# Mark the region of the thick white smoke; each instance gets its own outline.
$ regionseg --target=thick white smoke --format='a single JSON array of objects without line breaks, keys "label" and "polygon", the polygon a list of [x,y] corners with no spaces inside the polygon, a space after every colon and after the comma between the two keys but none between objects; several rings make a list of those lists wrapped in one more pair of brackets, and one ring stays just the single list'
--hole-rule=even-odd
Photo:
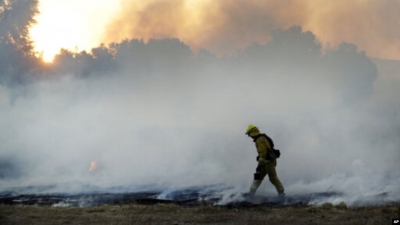
[{"label": "thick white smoke", "polygon": [[[264,132],[271,136],[282,155],[278,161],[277,172],[286,189],[288,195],[302,193],[323,192],[333,185],[330,191],[342,192],[353,196],[349,203],[382,193],[388,193],[388,199],[399,200],[400,181],[399,177],[400,141],[399,94],[399,80],[379,76],[375,79],[347,77],[335,77],[334,69],[319,62],[297,62],[282,58],[272,67],[264,67],[256,62],[259,58],[249,60],[248,64],[231,63],[215,58],[198,66],[189,63],[180,65],[180,70],[162,70],[156,68],[145,76],[140,72],[127,69],[117,71],[107,75],[78,78],[72,74],[33,82],[20,88],[0,86],[0,156],[3,172],[0,182],[0,192],[18,187],[55,185],[50,191],[72,192],[79,191],[89,191],[95,188],[120,187],[133,191],[145,188],[164,187],[173,188],[219,184],[235,187],[236,192],[248,191],[256,165],[256,152],[253,141],[244,135],[247,124],[254,123]],[[258,191],[262,194],[276,195],[273,187],[266,179]],[[347,67],[346,53],[334,68]],[[96,171],[89,171],[92,160],[97,163]],[[307,69],[314,63],[319,67],[315,70]],[[370,82],[372,93],[365,92]],[[343,91],[348,83],[356,85]],[[289,50],[289,54],[297,54],[296,50]],[[173,57],[167,58],[166,62],[173,62]],[[362,64],[354,64],[361,67],[370,68]],[[351,79],[360,79],[353,84]],[[348,60],[353,60],[355,56],[349,56]]]}]

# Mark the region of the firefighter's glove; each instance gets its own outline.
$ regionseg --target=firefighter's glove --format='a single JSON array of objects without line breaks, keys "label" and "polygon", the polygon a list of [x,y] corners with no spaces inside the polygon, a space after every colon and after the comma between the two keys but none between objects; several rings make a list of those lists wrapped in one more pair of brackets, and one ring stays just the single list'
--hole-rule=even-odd
[{"label": "firefighter's glove", "polygon": [[259,158],[258,162],[258,166],[261,166],[266,164],[267,162],[267,160],[263,158]]}]

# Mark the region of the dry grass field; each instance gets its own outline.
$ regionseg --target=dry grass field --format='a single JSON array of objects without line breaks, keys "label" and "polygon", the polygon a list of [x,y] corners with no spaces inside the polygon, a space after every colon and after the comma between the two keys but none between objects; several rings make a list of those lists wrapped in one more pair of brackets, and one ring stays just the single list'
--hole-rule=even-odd
[{"label": "dry grass field", "polygon": [[38,224],[50,225],[59,224],[98,224],[102,225],[121,224],[173,224],[177,225],[190,224],[247,224],[251,225],[266,224],[307,224],[311,225],[324,224],[335,224],[354,225],[359,224],[366,225],[391,224],[391,218],[400,218],[400,204],[394,205],[369,208],[348,209],[345,205],[340,205],[334,206],[328,202],[323,205],[318,207],[314,206],[303,206],[295,207],[291,206],[277,207],[269,207],[263,206],[247,208],[230,208],[218,206],[205,205],[201,206],[182,206],[171,204],[141,205],[137,204],[115,205],[106,205],[94,207],[78,208],[80,207],[56,207],[28,205],[0,205],[0,224],[4,225],[13,224],[23,225]]}]

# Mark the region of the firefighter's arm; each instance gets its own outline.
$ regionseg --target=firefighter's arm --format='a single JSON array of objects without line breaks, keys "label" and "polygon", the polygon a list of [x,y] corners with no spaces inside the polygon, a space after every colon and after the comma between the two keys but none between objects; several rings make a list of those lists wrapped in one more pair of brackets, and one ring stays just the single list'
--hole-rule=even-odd
[{"label": "firefighter's arm", "polygon": [[259,138],[258,140],[257,138],[257,151],[259,155],[258,166],[265,165],[263,164],[267,163],[266,157],[267,155],[267,151],[268,151],[270,147],[267,141],[263,140],[263,138]]}]

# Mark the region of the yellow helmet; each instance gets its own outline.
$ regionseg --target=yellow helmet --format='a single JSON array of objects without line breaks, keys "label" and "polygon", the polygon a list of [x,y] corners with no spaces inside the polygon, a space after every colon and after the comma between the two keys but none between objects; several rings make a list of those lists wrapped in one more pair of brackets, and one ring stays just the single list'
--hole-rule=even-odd
[{"label": "yellow helmet", "polygon": [[248,126],[245,134],[247,134],[251,131],[255,129],[259,129],[255,126],[256,125],[250,124]]}]

